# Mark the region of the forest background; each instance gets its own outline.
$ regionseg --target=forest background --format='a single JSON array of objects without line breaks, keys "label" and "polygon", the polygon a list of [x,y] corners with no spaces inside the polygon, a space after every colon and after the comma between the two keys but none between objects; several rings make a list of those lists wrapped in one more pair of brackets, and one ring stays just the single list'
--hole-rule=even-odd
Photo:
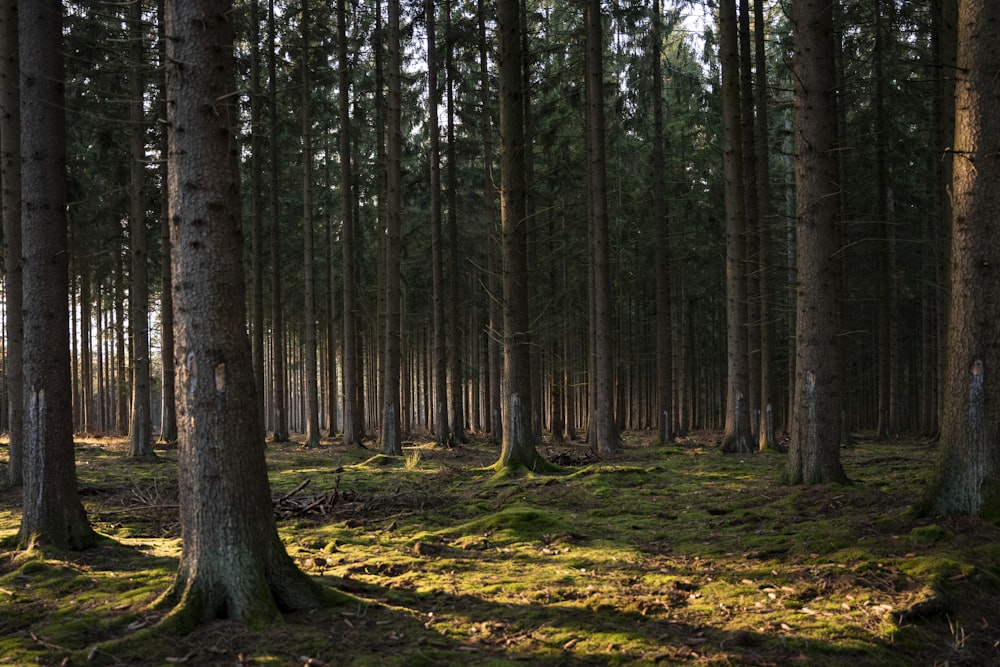
[{"label": "forest background", "polygon": [[[331,4],[311,7],[308,32],[302,22],[302,5],[238,5],[240,38],[237,47],[242,108],[249,314],[266,429],[278,439],[308,430],[308,380],[316,373],[319,424],[329,433],[375,434],[379,429],[386,312],[384,27],[379,3],[355,3],[339,27]],[[667,411],[670,434],[724,425],[727,375],[725,236],[723,220],[722,86],[716,23],[693,35],[686,17],[705,8],[666,3],[655,31],[648,5],[633,3],[608,6],[603,57],[611,282],[614,287],[614,391],[618,429],[661,429]],[[947,219],[940,137],[947,133],[949,92],[941,58],[942,23],[937,3],[844,2],[837,16],[842,202],[843,310],[848,427],[887,436],[907,432],[936,434],[941,400]],[[498,284],[497,115],[492,48],[474,3],[436,3],[438,176],[431,188],[426,5],[404,3],[402,22],[402,222],[400,247],[403,429],[439,433],[442,441],[491,430],[499,380]],[[162,59],[157,7],[144,6],[138,20],[123,7],[66,3],[66,88],[69,168],[73,378],[76,431],[89,434],[128,433],[137,330],[129,306],[140,291],[129,253],[148,259],[153,424],[171,440],[170,379],[163,371],[165,279],[162,178]],[[586,431],[590,385],[584,63],[581,7],[571,3],[528,3],[525,15],[528,157],[528,258],[533,383],[537,426],[558,439]],[[786,4],[763,3],[756,18],[743,5],[742,48],[763,58],[742,60],[746,104],[747,168],[758,169],[765,201],[746,215],[747,344],[753,380],[747,405],[754,416],[771,406],[779,434],[789,424],[794,350],[794,189],[789,16]],[[662,160],[654,161],[654,93],[662,96]],[[353,164],[347,191],[340,186],[344,130]],[[142,171],[130,176],[133,133],[141,131]],[[349,87],[347,125],[338,112],[342,73]],[[305,318],[306,271],[311,273],[312,327]],[[441,386],[447,387],[448,415],[434,414]],[[346,395],[353,397],[354,430],[344,427]],[[348,41],[346,71],[338,64],[337,39]],[[766,118],[766,133],[754,135],[753,119]],[[307,371],[310,345],[315,345],[315,372]],[[147,231],[139,248],[134,217]],[[315,249],[303,255],[307,226]],[[658,385],[657,370],[667,369],[669,384]],[[667,330],[655,317],[666,308]],[[353,234],[342,227],[348,210]]]}]

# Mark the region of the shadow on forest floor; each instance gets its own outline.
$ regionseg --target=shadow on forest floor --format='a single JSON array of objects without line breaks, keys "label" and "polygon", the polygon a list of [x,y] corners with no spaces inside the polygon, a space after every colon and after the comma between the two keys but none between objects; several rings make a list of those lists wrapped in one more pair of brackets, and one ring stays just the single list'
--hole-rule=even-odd
[{"label": "shadow on forest floor", "polygon": [[1000,662],[1000,527],[968,518],[917,519],[910,510],[934,461],[935,447],[917,441],[862,442],[842,453],[853,486],[783,487],[779,483],[785,457],[776,454],[724,455],[717,450],[717,434],[703,433],[660,446],[645,434],[627,436],[623,453],[610,460],[594,460],[583,445],[545,446],[546,456],[566,466],[563,474],[500,479],[483,469],[497,458],[493,447],[478,442],[448,450],[419,442],[407,443],[405,457],[385,458],[370,450],[332,445],[306,451],[294,443],[268,447],[267,456],[279,529],[290,553],[305,571],[357,598],[353,605],[288,615],[285,623],[258,633],[221,619],[187,636],[117,643],[114,656],[94,648],[98,642],[126,637],[158,620],[148,605],[169,586],[179,555],[175,450],[163,450],[156,462],[125,459],[126,443],[112,439],[78,441],[78,470],[83,501],[96,528],[112,539],[87,552],[68,554],[9,551],[19,520],[17,491],[0,488],[0,538],[9,546],[0,559],[0,664],[58,664],[71,655],[74,664],[311,665],[616,665],[671,664],[722,665],[985,665]]}]

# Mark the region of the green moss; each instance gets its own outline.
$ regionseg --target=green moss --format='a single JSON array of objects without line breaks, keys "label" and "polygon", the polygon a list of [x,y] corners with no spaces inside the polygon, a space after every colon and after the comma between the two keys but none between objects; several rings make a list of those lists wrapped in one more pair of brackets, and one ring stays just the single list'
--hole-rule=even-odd
[{"label": "green moss", "polygon": [[914,527],[909,534],[911,540],[919,544],[933,544],[950,540],[954,535],[935,523],[930,525]]}]

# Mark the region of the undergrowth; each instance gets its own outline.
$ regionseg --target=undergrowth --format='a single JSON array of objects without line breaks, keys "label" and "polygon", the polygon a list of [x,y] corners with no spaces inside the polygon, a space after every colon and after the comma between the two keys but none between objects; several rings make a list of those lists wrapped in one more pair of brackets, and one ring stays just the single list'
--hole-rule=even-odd
[{"label": "undergrowth", "polygon": [[498,453],[484,442],[449,449],[409,442],[402,458],[332,444],[307,451],[291,443],[266,449],[280,534],[298,565],[324,583],[355,596],[356,605],[287,615],[284,624],[254,632],[222,619],[185,636],[149,638],[148,629],[161,617],[149,605],[169,586],[180,554],[175,450],[160,450],[156,461],[127,459],[127,443],[109,440],[78,442],[79,485],[91,521],[106,538],[97,548],[77,553],[13,550],[19,519],[17,490],[3,489],[0,498],[0,664],[69,664],[310,665],[642,665],[651,664],[742,665],[987,665],[1000,659],[1000,529],[991,523],[965,518],[918,519],[910,510],[933,464],[934,446],[920,442],[860,443],[842,453],[853,486],[780,487],[784,459],[780,454],[722,455],[713,434],[702,434],[662,447],[644,436],[628,437],[621,455],[596,462],[581,445],[541,448],[563,472],[494,478],[489,467]]}]

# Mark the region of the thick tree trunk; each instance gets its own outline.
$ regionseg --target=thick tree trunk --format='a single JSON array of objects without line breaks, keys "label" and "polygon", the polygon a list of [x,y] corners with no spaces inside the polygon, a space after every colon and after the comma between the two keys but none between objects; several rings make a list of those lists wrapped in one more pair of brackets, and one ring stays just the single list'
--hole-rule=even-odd
[{"label": "thick tree trunk", "polygon": [[68,270],[65,116],[62,46],[62,12],[59,0],[41,0],[21,7],[19,18],[22,166],[22,217],[24,312],[24,418],[23,499],[19,543],[23,549],[39,544],[74,550],[94,545],[96,539],[79,498],[76,479],[69,349]]},{"label": "thick tree trunk", "polygon": [[995,298],[1000,291],[1000,230],[995,223],[1000,213],[1000,101],[996,94],[997,33],[1000,28],[1000,4],[987,0],[965,0],[959,3],[955,134],[953,146],[951,311],[948,325],[945,406],[942,423],[942,441],[936,472],[925,496],[922,509],[937,514],[965,514],[1000,520],[1000,414],[995,405],[1000,383],[1000,348],[997,343],[996,323],[1000,318],[1000,305]]},{"label": "thick tree trunk", "polygon": [[798,135],[796,169],[797,203],[797,304],[795,397],[787,476],[790,484],[809,484],[848,481],[840,462],[841,414],[843,404],[840,294],[841,288],[840,245],[836,226],[839,209],[839,172],[837,152],[836,78],[834,68],[832,20],[830,4],[827,0],[801,0],[795,4],[795,118]]},{"label": "thick tree trunk", "polygon": [[531,380],[527,268],[527,228],[525,197],[526,182],[524,168],[525,139],[521,41],[518,0],[497,0],[497,26],[499,46],[500,90],[500,121],[501,213],[503,260],[503,368],[501,392],[502,416],[502,444],[500,457],[495,466],[499,469],[513,469],[525,467],[531,470],[541,470],[549,464],[536,451],[532,421]]},{"label": "thick tree trunk", "polygon": [[170,213],[173,247],[174,299],[178,315],[175,330],[179,401],[179,472],[182,555],[175,583],[161,603],[177,603],[164,622],[181,630],[222,615],[259,627],[274,620],[281,609],[303,609],[323,603],[324,591],[293,564],[276,533],[263,450],[249,445],[259,441],[262,430],[253,380],[250,344],[246,334],[236,130],[237,119],[232,52],[232,8],[228,0],[169,0],[167,18],[169,115]]},{"label": "thick tree trunk", "polygon": [[4,276],[6,291],[6,376],[9,405],[9,426],[8,483],[19,487],[23,478],[24,433],[23,418],[23,393],[24,387],[23,364],[23,275],[21,221],[21,174],[18,12],[18,0],[4,0],[0,9],[0,177],[2,181],[2,212],[4,239]]}]

